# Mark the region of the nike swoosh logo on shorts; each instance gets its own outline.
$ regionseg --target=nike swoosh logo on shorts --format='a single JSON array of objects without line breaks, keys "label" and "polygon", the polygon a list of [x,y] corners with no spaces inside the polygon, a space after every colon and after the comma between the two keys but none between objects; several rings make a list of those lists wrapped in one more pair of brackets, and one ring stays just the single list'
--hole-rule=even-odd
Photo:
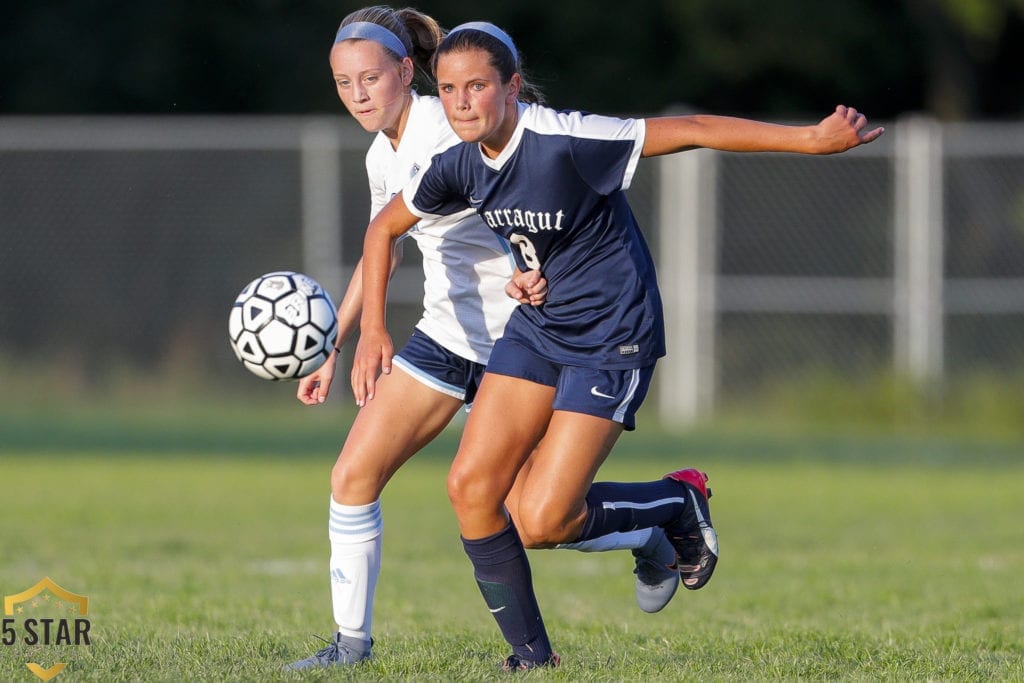
[{"label": "nike swoosh logo on shorts", "polygon": [[615,399],[616,397],[612,395],[605,394],[599,391],[596,385],[591,388],[590,393],[595,396],[600,397],[611,399]]}]

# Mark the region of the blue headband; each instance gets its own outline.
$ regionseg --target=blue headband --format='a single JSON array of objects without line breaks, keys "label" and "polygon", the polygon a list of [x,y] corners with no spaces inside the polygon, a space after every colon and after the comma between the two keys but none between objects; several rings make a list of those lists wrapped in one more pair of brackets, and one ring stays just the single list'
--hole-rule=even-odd
[{"label": "blue headband", "polygon": [[337,33],[334,44],[350,39],[368,39],[378,43],[395,53],[401,58],[407,57],[408,53],[402,41],[392,32],[379,24],[361,21],[351,23],[340,28]]},{"label": "blue headband", "polygon": [[449,36],[461,30],[476,30],[487,34],[503,43],[511,53],[515,62],[518,63],[518,53],[512,40],[508,34],[497,26],[488,22],[477,21],[462,24],[450,30]]}]

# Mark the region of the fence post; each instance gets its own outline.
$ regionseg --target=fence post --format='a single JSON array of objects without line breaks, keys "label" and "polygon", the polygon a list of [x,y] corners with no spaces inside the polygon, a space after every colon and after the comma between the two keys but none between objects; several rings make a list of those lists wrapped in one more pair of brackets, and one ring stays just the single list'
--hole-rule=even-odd
[{"label": "fence post", "polygon": [[659,235],[658,272],[665,313],[668,354],[660,363],[658,386],[660,420],[664,427],[685,427],[713,413],[715,385],[715,279],[717,271],[716,236],[716,155],[706,149],[659,157],[659,177],[657,219]]},{"label": "fence post", "polygon": [[944,347],[943,261],[944,215],[943,198],[942,133],[940,123],[926,117],[914,116],[901,121],[897,128],[895,188],[894,281],[894,358],[897,371],[905,374],[924,389],[942,380]]},{"label": "fence post", "polygon": [[303,261],[304,271],[319,282],[331,295],[337,305],[344,294],[345,284],[342,255],[342,226],[341,141],[338,127],[328,119],[310,119],[303,125],[300,136]]}]

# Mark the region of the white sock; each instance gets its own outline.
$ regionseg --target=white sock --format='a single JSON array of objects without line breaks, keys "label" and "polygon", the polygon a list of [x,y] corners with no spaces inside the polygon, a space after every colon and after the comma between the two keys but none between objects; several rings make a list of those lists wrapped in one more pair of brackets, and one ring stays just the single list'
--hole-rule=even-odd
[{"label": "white sock", "polygon": [[570,549],[585,552],[600,552],[624,549],[638,549],[643,547],[651,537],[654,528],[647,528],[628,532],[616,532],[584,541],[556,545],[556,549]]},{"label": "white sock", "polygon": [[360,639],[368,643],[370,638],[374,592],[380,571],[383,525],[379,500],[367,505],[349,506],[336,503],[332,496],[330,504],[329,537],[331,545],[330,568],[331,592],[334,617],[341,635]]}]

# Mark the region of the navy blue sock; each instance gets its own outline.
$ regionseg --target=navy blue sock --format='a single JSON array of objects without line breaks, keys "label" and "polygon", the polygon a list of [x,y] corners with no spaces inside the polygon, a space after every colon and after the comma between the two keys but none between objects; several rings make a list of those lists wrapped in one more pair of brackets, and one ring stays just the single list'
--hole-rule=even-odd
[{"label": "navy blue sock", "polygon": [[505,639],[512,647],[515,654],[523,659],[540,662],[547,661],[552,653],[549,641],[538,606],[532,584],[532,575],[525,551],[515,528],[510,524],[505,529],[491,536],[476,540],[462,539],[464,548],[474,567],[474,574],[480,590]]},{"label": "navy blue sock", "polygon": [[588,510],[581,534],[575,541],[583,541],[613,533],[665,525],[680,516],[688,503],[684,487],[678,482],[665,479],[646,483],[625,483],[605,482],[592,484],[586,497]]}]

